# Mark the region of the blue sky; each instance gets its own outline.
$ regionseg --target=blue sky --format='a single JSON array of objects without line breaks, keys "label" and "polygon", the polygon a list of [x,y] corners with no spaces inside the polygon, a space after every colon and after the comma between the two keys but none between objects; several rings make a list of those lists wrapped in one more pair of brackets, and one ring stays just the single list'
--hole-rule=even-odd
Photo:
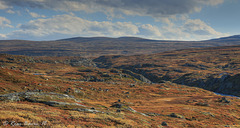
[{"label": "blue sky", "polygon": [[75,37],[93,37],[100,36],[113,37],[132,36],[152,39],[165,40],[203,40],[239,34],[240,26],[239,24],[240,18],[239,14],[240,10],[240,0],[0,0],[0,40],[11,39],[36,40],[52,40]]}]

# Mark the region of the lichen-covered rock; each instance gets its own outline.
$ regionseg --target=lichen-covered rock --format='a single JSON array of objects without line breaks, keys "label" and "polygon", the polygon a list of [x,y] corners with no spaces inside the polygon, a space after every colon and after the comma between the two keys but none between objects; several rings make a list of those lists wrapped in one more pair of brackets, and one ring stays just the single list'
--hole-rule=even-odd
[{"label": "lichen-covered rock", "polygon": [[[14,101],[12,102],[23,100],[21,101],[25,101],[37,103],[41,103],[52,106],[57,105],[71,105],[84,106],[80,104],[76,104],[81,101],[77,100],[79,99],[75,99],[75,97],[70,95],[56,93],[50,92],[19,92],[17,93],[13,93],[2,95],[0,95],[0,100],[5,101]],[[63,101],[67,100],[77,102],[77,103],[74,103],[60,102],[59,100],[63,100]],[[58,100],[58,101],[54,101],[54,100]]]},{"label": "lichen-covered rock", "polygon": [[177,118],[185,119],[185,117],[179,114],[173,113],[172,113],[168,116],[172,117]]}]

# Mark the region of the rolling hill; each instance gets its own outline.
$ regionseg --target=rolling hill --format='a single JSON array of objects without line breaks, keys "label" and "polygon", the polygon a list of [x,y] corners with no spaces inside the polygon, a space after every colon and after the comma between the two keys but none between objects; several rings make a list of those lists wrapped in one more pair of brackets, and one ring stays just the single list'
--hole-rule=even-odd
[{"label": "rolling hill", "polygon": [[13,40],[0,40],[0,53],[6,53],[16,55],[41,56],[71,56],[94,57],[98,57],[104,55],[134,55],[147,54],[158,53],[166,51],[178,50],[183,49],[193,48],[210,47],[223,46],[240,45],[240,41],[237,35],[232,37],[228,37],[217,39],[210,40],[206,41],[179,41],[157,40],[152,40],[134,37],[106,38],[108,37],[78,37],[74,38],[64,39],[53,41],[35,41]]}]

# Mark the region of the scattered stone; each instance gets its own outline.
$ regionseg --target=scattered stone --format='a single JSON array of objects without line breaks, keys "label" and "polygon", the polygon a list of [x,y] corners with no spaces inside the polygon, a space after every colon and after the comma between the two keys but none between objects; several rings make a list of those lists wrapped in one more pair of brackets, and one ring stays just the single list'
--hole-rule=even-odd
[{"label": "scattered stone", "polygon": [[120,74],[118,75],[122,78],[128,78],[129,76],[124,74]]},{"label": "scattered stone", "polygon": [[137,112],[140,114],[144,116],[149,116],[143,113]]},{"label": "scattered stone", "polygon": [[37,101],[29,99],[26,98],[27,101],[37,103],[41,103],[51,106],[61,105],[62,106],[70,105],[77,106],[83,106],[85,105],[81,105],[76,103],[69,103],[65,102],[51,101],[45,101],[47,102],[43,101]]},{"label": "scattered stone", "polygon": [[14,70],[17,68],[14,66],[12,66],[11,69]]},{"label": "scattered stone", "polygon": [[151,116],[164,116],[164,115],[157,113],[146,113],[146,115]]},{"label": "scattered stone", "polygon": [[130,84],[130,87],[135,87],[135,84]]},{"label": "scattered stone", "polygon": [[172,113],[168,116],[176,118],[184,119],[185,117],[179,114],[173,113]]},{"label": "scattered stone", "polygon": [[160,124],[163,126],[168,126],[168,124],[164,121]]},{"label": "scattered stone", "polygon": [[196,105],[203,106],[211,106],[207,103],[198,102],[197,104],[196,102]]},{"label": "scattered stone", "polygon": [[193,103],[198,101],[196,100],[191,100],[193,101],[190,100],[185,101],[188,103]]},{"label": "scattered stone", "polygon": [[14,101],[12,102],[16,101],[20,101],[20,98],[17,96],[11,96],[13,97],[8,97],[9,102],[10,101]]},{"label": "scattered stone", "polygon": [[74,92],[78,94],[83,94],[84,96],[84,92],[81,91],[77,89],[75,89]]},{"label": "scattered stone", "polygon": [[122,106],[124,105],[118,103],[114,104],[111,106],[109,107],[121,108],[122,108]]},{"label": "scattered stone", "polygon": [[230,103],[230,102],[226,97],[222,97],[221,99],[220,97],[218,101],[224,103]]},{"label": "scattered stone", "polygon": [[136,113],[137,111],[131,108],[132,107],[127,107],[129,108],[126,108],[126,110]]},{"label": "scattered stone", "polygon": [[205,115],[209,115],[213,117],[214,117],[216,116],[209,112],[200,112]]},{"label": "scattered stone", "polygon": [[75,111],[83,112],[96,113],[105,113],[97,110],[83,108],[78,108],[76,109],[72,109]]},{"label": "scattered stone", "polygon": [[72,92],[72,89],[71,88],[67,88],[66,91],[66,93],[68,93]]},{"label": "scattered stone", "polygon": [[122,111],[119,109],[117,109],[116,112],[120,113]]},{"label": "scattered stone", "polygon": [[193,102],[197,102],[197,100],[193,100]]}]

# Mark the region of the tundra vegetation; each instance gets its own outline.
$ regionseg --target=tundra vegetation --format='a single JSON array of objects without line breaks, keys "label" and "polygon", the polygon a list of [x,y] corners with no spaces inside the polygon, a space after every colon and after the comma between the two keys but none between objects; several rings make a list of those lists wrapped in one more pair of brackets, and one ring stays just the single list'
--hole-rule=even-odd
[{"label": "tundra vegetation", "polygon": [[215,94],[214,92],[222,93],[231,95],[240,96],[239,74],[240,68],[240,46],[234,46],[230,47],[222,47],[190,49],[144,55],[122,56],[117,56],[113,55],[89,58],[75,57],[53,57],[12,55],[6,54],[0,54],[0,127],[90,127],[179,127],[210,128],[233,127],[240,127],[240,99],[237,97],[223,96]]}]

